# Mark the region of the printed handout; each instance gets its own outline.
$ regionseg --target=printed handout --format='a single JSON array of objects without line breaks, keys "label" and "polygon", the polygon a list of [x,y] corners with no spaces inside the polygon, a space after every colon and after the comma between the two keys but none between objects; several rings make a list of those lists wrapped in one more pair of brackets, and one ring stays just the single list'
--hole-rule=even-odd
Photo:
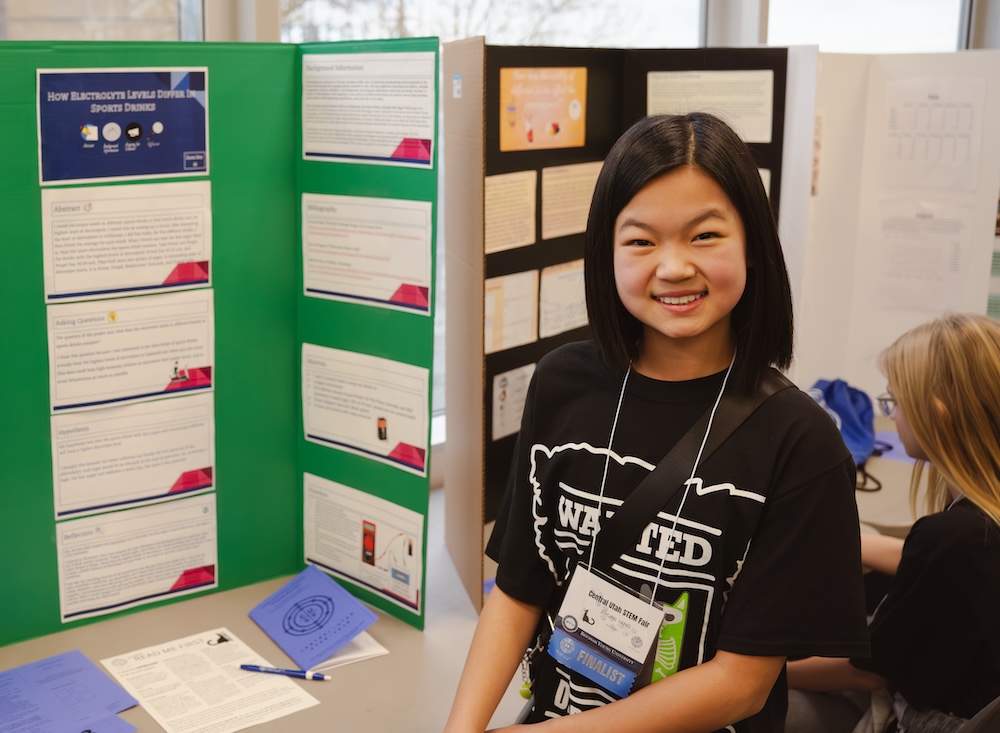
[{"label": "printed handout", "polygon": [[584,263],[582,259],[544,268],[541,272],[539,318],[539,338],[546,338],[587,325],[588,319],[585,296],[584,273]]},{"label": "printed handout", "polygon": [[500,112],[500,152],[582,147],[586,140],[587,67],[547,68],[500,68],[499,108]]},{"label": "printed handout", "polygon": [[894,78],[886,83],[884,119],[883,166],[884,185],[906,188],[936,189],[943,191],[975,191],[978,187],[980,152],[983,130],[983,118],[987,84],[984,78],[919,78]]},{"label": "printed handout", "polygon": [[214,351],[213,292],[206,289],[123,299],[53,305],[47,306],[51,409],[53,413],[71,410],[92,409],[130,402],[144,401],[197,390],[210,390],[212,386]]},{"label": "printed handout", "polygon": [[694,111],[705,111],[713,113],[727,121],[747,143],[770,143],[772,138],[774,90],[774,73],[771,69],[737,71],[650,71],[647,76],[647,114],[651,115],[660,113],[685,114]]},{"label": "printed handout", "polygon": [[107,614],[133,607],[217,587],[217,535],[215,494],[180,499],[176,501],[65,521],[55,527],[58,560],[60,607],[63,622]]},{"label": "printed handout", "polygon": [[206,67],[184,68],[37,69],[39,156],[40,179],[43,184],[61,184],[113,179],[126,180],[172,176],[206,175],[208,171],[208,73]]},{"label": "printed handout", "polygon": [[585,232],[593,193],[603,161],[544,168],[542,172],[542,239],[548,239]]},{"label": "printed handout", "polygon": [[249,616],[302,671],[323,669],[340,649],[378,620],[378,616],[347,590],[317,566],[309,565],[249,611]]},{"label": "printed handout", "polygon": [[0,672],[0,731],[23,733],[47,733],[51,731],[84,731],[90,729],[93,733],[126,732],[136,731],[135,727],[120,719],[115,714],[135,706],[138,702],[80,651],[73,650]]},{"label": "printed handout", "polygon": [[333,195],[302,194],[302,230],[304,289],[307,296],[358,303],[429,315],[432,262],[432,206],[430,202]]},{"label": "printed handout", "polygon": [[492,440],[497,440],[515,434],[519,431],[526,401],[528,387],[536,365],[532,363],[509,371],[498,374],[493,378],[492,401]]},{"label": "printed handout", "polygon": [[306,472],[304,476],[304,535],[305,559],[337,576],[368,588],[401,607],[419,614],[422,604],[422,545],[424,518],[418,513],[384,499]]},{"label": "printed handout", "polygon": [[421,476],[426,476],[429,434],[429,369],[364,354],[302,343],[302,401],[305,438],[312,442],[367,457]]},{"label": "printed handout", "polygon": [[484,284],[484,352],[488,354],[537,341],[538,337],[538,297],[539,273],[536,269],[519,273],[487,279]]},{"label": "printed handout", "polygon": [[139,702],[142,706],[167,733],[230,733],[273,720],[319,704],[305,689],[286,676],[245,671],[240,668],[242,664],[273,666],[227,629],[221,627],[212,630],[103,659],[101,663]]},{"label": "printed handout", "polygon": [[214,394],[198,393],[184,397],[76,413],[59,414],[51,417],[54,506],[57,519],[140,505],[214,489]]},{"label": "printed handout", "polygon": [[880,203],[881,231],[877,263],[879,284],[872,294],[876,306],[889,310],[910,310],[932,314],[959,307],[963,279],[969,267],[969,253],[972,249],[970,225],[974,208],[945,202],[884,201]]},{"label": "printed handout", "polygon": [[42,221],[45,294],[47,302],[115,297],[153,291],[179,290],[210,284],[210,266],[212,250],[211,190],[209,181],[185,182],[42,190]]},{"label": "printed handout", "polygon": [[485,177],[484,190],[484,248],[486,254],[536,244],[536,191],[538,174],[534,169],[490,176]]},{"label": "printed handout", "polygon": [[327,54],[305,53],[302,57],[302,143],[304,159],[380,164],[430,168],[433,162],[436,117],[435,100],[437,72],[434,52],[399,52],[371,54]]}]

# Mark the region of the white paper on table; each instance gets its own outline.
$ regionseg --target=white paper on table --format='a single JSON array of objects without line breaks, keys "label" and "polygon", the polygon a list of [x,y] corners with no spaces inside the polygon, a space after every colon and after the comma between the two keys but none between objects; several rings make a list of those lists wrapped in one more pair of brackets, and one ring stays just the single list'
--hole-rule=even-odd
[{"label": "white paper on table", "polygon": [[239,669],[242,664],[273,666],[227,629],[223,627],[111,657],[100,661],[116,679],[168,733],[230,733],[282,717],[319,703],[291,678],[282,675],[252,672]]},{"label": "white paper on table", "polygon": [[389,654],[389,650],[373,638],[366,630],[354,637],[325,662],[312,669],[316,671],[324,671]]}]

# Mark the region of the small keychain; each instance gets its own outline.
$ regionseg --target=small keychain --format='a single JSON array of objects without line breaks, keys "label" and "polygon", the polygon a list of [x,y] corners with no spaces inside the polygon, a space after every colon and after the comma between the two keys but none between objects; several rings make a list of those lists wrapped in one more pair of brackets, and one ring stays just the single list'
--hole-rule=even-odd
[{"label": "small keychain", "polygon": [[525,699],[530,699],[532,692],[532,685],[528,671],[527,657],[526,656],[521,660],[522,682],[520,689],[520,695]]},{"label": "small keychain", "polygon": [[[521,696],[525,699],[530,699],[533,693],[530,669],[531,661],[535,654],[540,652],[544,652],[545,646],[542,633],[536,639],[533,647],[527,649],[521,660],[522,683],[519,691]],[[554,623],[550,615],[546,612],[545,617],[549,627],[549,634],[554,628]]]}]

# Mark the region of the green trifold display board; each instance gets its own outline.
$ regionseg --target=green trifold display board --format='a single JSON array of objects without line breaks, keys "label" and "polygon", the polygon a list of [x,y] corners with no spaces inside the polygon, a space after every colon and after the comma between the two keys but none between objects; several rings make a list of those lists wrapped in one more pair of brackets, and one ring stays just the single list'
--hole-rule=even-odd
[{"label": "green trifold display board", "polygon": [[[77,515],[58,513],[52,435],[57,407],[51,386],[52,308],[65,307],[48,290],[45,195],[64,201],[74,189],[106,200],[115,185],[135,197],[142,186],[198,181],[210,195],[210,277],[176,295],[207,301],[213,312],[214,357],[209,379],[214,410],[214,464],[209,472],[215,515],[215,565],[195,570],[205,592],[229,589],[300,571],[307,560],[318,563],[362,599],[422,629],[429,472],[430,373],[432,368],[437,187],[437,38],[318,44],[0,43],[0,135],[7,143],[0,179],[0,221],[7,274],[0,298],[7,319],[0,348],[6,373],[0,411],[6,423],[0,443],[0,499],[2,503],[0,645],[185,597],[164,593],[75,615],[66,613],[67,565],[60,555],[60,534]],[[205,151],[185,158],[186,171],[45,182],[40,69],[66,75],[203,69],[206,80]],[[433,111],[397,160],[329,154],[328,122],[341,112],[335,104],[340,88],[354,100],[344,125],[364,127],[357,117],[363,77],[343,82],[334,65],[342,58],[347,73],[367,63],[409,64],[412,57],[431,69],[419,90],[404,79],[370,92],[374,111],[386,110],[385,91],[394,88],[404,101],[392,107],[405,116],[413,98]],[[387,299],[322,287],[338,266],[333,252],[341,238],[354,243],[376,215],[391,221],[375,227],[391,238],[411,225],[421,243],[418,279]],[[414,417],[397,449],[369,450],[350,419],[332,425],[330,415],[364,416],[381,410],[371,438],[387,446],[399,435],[400,416]],[[172,295],[135,292],[84,296],[107,311]],[[98,532],[133,508],[112,502],[89,513]],[[112,140],[114,132],[74,119],[82,140]],[[121,142],[155,132],[129,122]],[[143,505],[163,506],[188,500],[162,496]],[[356,556],[360,569],[330,557]],[[307,105],[303,77],[316,86]],[[367,393],[367,404],[343,406]],[[188,398],[173,397],[155,404],[177,404]],[[106,582],[126,583],[124,572]]]}]

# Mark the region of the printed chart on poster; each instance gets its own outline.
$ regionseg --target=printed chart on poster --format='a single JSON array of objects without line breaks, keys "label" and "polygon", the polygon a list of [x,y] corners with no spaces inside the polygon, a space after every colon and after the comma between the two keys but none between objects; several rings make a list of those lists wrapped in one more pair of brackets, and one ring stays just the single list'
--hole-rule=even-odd
[{"label": "printed chart on poster", "polygon": [[205,67],[180,68],[90,69],[37,69],[37,107],[40,179],[43,185],[75,183],[110,179],[127,180],[173,176],[206,175],[209,169],[208,146],[208,73]]},{"label": "printed chart on poster", "polygon": [[305,438],[311,442],[364,456],[421,476],[426,476],[429,433],[429,369],[365,354],[302,343],[302,401]]},{"label": "printed chart on poster", "polygon": [[398,52],[370,54],[302,54],[302,144],[304,159],[432,168],[434,159],[436,111],[436,55],[432,52]]},{"label": "printed chart on poster", "polygon": [[210,390],[212,386],[214,351],[213,293],[210,289],[112,300],[51,305],[47,307],[49,350],[50,396],[52,413],[83,409],[94,409],[131,402],[144,401],[199,390]]},{"label": "printed chart on poster", "polygon": [[363,586],[402,607],[419,614],[422,603],[423,516],[416,512],[378,497],[306,472],[304,476],[304,532],[305,560],[327,570],[337,576]]},{"label": "printed chart on poster", "polygon": [[165,503],[66,521],[56,526],[56,546],[58,558],[60,607],[63,622],[108,614],[129,608],[217,587],[217,538],[215,493]]},{"label": "printed chart on poster", "polygon": [[150,503],[208,491],[215,487],[214,414],[214,394],[197,393],[184,397],[52,416],[52,454],[55,516],[60,519]]},{"label": "printed chart on poster", "polygon": [[305,295],[429,315],[432,262],[432,207],[431,202],[337,195],[302,194],[303,275]]},{"label": "printed chart on poster", "polygon": [[75,188],[42,188],[42,224],[45,294],[47,302],[115,297],[146,292],[178,290],[209,285],[212,243],[211,188],[208,180]]},{"label": "printed chart on poster", "polygon": [[978,184],[987,83],[985,79],[908,77],[890,80],[886,85],[882,152],[884,185],[906,188],[919,188],[946,191],[976,191]]}]

